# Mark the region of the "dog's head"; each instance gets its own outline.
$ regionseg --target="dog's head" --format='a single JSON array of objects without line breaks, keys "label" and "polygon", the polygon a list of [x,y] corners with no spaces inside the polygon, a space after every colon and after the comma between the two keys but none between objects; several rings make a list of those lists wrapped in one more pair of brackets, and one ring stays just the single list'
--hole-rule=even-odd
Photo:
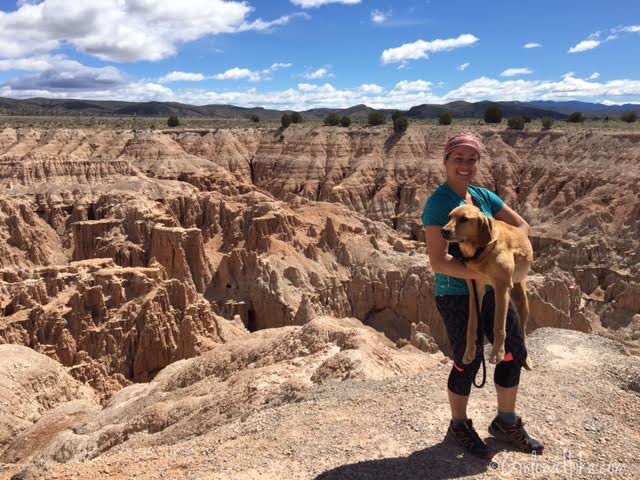
[{"label": "dog's head", "polygon": [[491,219],[481,212],[477,207],[469,205],[464,205],[454,209],[449,215],[449,222],[442,228],[441,232],[443,237],[450,242],[461,243],[466,242],[473,243],[477,245],[486,245],[492,240],[492,226]]}]

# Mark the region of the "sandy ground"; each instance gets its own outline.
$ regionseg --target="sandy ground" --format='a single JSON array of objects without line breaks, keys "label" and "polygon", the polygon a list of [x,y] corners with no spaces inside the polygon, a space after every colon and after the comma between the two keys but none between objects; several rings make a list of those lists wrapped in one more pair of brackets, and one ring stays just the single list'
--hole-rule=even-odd
[{"label": "sandy ground", "polygon": [[495,392],[491,382],[493,367],[489,366],[487,387],[473,390],[469,410],[481,436],[500,451],[489,464],[463,453],[445,434],[449,416],[445,387],[450,364],[442,365],[427,373],[384,380],[331,383],[302,393],[287,404],[261,410],[253,415],[229,423],[204,435],[168,445],[135,449],[135,439],[85,464],[3,465],[0,478],[31,479],[266,479],[368,479],[529,478],[550,479],[597,478],[634,479],[640,477],[640,438],[636,430],[640,417],[640,358],[625,355],[619,343],[602,338],[564,330],[542,329],[531,334],[530,347],[538,366],[531,372],[524,373],[520,389],[518,412],[526,422],[529,433],[546,444],[544,455],[536,457],[511,450],[508,445],[496,442],[485,431],[495,413]]}]

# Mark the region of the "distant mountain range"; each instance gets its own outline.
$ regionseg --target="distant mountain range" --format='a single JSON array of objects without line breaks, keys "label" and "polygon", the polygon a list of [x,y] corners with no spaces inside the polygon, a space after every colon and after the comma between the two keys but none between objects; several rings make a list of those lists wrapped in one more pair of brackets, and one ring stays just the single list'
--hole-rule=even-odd
[{"label": "distant mountain range", "polygon": [[[229,105],[210,105],[198,106],[172,102],[138,102],[32,98],[21,100],[0,97],[0,114],[26,115],[113,116],[126,116],[165,117],[170,116],[227,119],[247,118],[255,114],[266,120],[278,120],[284,111],[254,107],[248,108]],[[427,104],[415,106],[404,112],[408,118],[422,119],[437,118],[442,112],[448,112],[455,118],[482,118],[487,107],[492,104],[500,105],[504,118],[519,115],[526,115],[532,118],[548,117],[563,119],[573,112],[580,112],[589,117],[619,116],[626,111],[640,111],[640,104],[611,105],[574,101],[563,102],[543,101],[521,102],[493,102],[485,101],[470,103],[462,100],[441,105]],[[300,112],[304,117],[321,119],[329,113],[334,112],[356,119],[365,119],[373,109],[363,104],[343,109],[312,109]],[[384,109],[385,116],[389,116],[396,110]]]}]

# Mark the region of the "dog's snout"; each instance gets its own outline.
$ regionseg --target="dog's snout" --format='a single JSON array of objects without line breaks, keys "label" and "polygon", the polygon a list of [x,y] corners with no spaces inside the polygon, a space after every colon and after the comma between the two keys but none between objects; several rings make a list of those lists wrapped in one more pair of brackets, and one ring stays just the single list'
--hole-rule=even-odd
[{"label": "dog's snout", "polygon": [[444,239],[449,240],[451,235],[449,231],[445,229],[441,229],[441,234]]}]

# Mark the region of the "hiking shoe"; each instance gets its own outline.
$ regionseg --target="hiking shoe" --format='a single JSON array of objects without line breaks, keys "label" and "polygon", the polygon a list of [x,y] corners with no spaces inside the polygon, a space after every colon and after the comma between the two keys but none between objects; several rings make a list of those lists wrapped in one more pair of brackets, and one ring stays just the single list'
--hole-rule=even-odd
[{"label": "hiking shoe", "polygon": [[544,446],[541,442],[529,436],[525,429],[521,417],[517,417],[515,426],[506,423],[497,415],[488,428],[489,433],[497,439],[510,443],[515,446],[520,450],[527,453],[543,454]]},{"label": "hiking shoe", "polygon": [[479,436],[473,426],[471,419],[466,419],[464,423],[459,426],[455,426],[453,420],[451,420],[448,431],[455,439],[457,443],[470,453],[481,458],[490,459],[493,457],[494,453]]}]

